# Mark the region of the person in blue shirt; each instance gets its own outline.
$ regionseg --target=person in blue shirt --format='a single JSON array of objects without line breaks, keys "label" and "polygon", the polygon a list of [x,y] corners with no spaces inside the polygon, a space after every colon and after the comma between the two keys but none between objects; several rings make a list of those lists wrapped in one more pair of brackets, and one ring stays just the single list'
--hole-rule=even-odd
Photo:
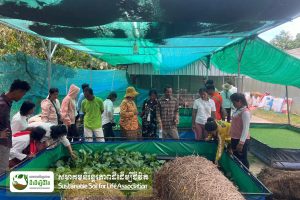
[{"label": "person in blue shirt", "polygon": [[77,104],[77,112],[79,116],[81,123],[83,120],[83,118],[84,114],[81,109],[81,106],[82,102],[85,98],[84,94],[84,90],[87,88],[89,88],[89,84],[85,83],[83,85],[82,83],[81,89],[82,87],[82,91],[79,96]]}]

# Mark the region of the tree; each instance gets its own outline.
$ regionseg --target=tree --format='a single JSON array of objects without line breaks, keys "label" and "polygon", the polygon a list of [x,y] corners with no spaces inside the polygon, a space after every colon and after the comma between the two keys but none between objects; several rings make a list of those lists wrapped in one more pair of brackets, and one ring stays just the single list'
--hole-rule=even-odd
[{"label": "tree", "polygon": [[[26,33],[13,29],[12,29],[0,24],[0,55],[11,54],[15,54],[19,52],[23,52],[24,53],[40,59],[46,60],[47,58],[40,39]],[[58,64],[70,66],[76,68],[89,68],[90,65],[94,69],[108,69],[113,67],[107,64],[107,63],[100,60],[85,53],[68,48],[58,44],[56,51],[52,60],[53,63]]]},{"label": "tree", "polygon": [[295,42],[296,48],[300,48],[300,34],[299,32],[296,36]]},{"label": "tree", "polygon": [[271,40],[271,44],[279,48],[284,50],[288,50],[296,48],[300,48],[300,33],[297,34],[295,40],[289,32],[282,30],[279,34],[274,37],[275,38]]},{"label": "tree", "polygon": [[275,38],[271,40],[271,44],[281,49],[286,50],[292,49],[296,46],[292,36],[291,36],[289,32],[282,30],[279,34],[274,37]]}]

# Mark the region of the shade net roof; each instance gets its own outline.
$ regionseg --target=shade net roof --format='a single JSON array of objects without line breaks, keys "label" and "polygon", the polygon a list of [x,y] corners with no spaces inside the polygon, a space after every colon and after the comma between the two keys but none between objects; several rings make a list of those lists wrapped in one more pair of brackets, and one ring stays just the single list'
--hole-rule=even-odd
[{"label": "shade net roof", "polygon": [[271,45],[263,40],[258,38],[251,39],[247,39],[236,44],[229,46],[218,52],[213,55],[211,60],[212,64],[221,70],[228,73],[238,73],[238,57],[243,50],[243,55],[240,62],[240,73],[248,76],[254,79],[262,81],[267,82],[284,85],[295,86],[300,88],[300,61],[299,59],[288,54]]},{"label": "shade net roof", "polygon": [[113,65],[140,63],[149,63],[161,71],[172,71],[183,67],[234,43],[242,40],[246,37],[252,36],[299,16],[300,10],[300,0],[226,0],[135,0],[0,0],[0,22],[10,26],[72,48],[92,54],[104,60]]}]

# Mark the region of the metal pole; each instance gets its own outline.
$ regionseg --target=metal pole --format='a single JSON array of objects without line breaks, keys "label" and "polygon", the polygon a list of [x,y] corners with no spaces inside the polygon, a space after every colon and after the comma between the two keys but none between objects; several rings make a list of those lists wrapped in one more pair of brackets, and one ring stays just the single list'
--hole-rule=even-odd
[{"label": "metal pole", "polygon": [[51,87],[51,76],[52,72],[51,59],[51,47],[52,49],[51,44],[52,46],[51,41],[49,41],[48,46],[48,57],[47,55],[48,59],[48,89],[52,88]]},{"label": "metal pole", "polygon": [[68,78],[66,78],[66,94],[68,94]]},{"label": "metal pole", "polygon": [[115,90],[114,89],[114,85],[115,73],[117,71],[114,70],[112,81],[111,91]]},{"label": "metal pole", "polygon": [[244,91],[244,76],[242,76],[241,83],[241,93],[245,92]]},{"label": "metal pole", "polygon": [[59,44],[55,44],[52,50],[52,53],[50,50],[51,54],[52,55],[50,55],[52,59],[53,57],[55,52],[58,45]]},{"label": "metal pole", "polygon": [[90,63],[90,86],[92,89],[92,65]]},{"label": "metal pole", "polygon": [[177,78],[177,82],[178,94],[178,98],[179,100],[179,96],[180,94],[179,95],[180,91],[180,78],[178,74]]},{"label": "metal pole", "polygon": [[288,86],[286,86],[286,92],[287,106],[288,122],[289,126],[291,124],[290,117],[289,101],[288,92]]},{"label": "metal pole", "polygon": [[211,67],[211,58],[210,54],[207,58],[207,62],[206,71],[206,80],[208,80],[208,69],[212,68]]},{"label": "metal pole", "polygon": [[153,79],[152,74],[151,72],[150,79],[150,83],[152,89],[153,87]]},{"label": "metal pole", "polygon": [[52,58],[54,54],[57,47],[57,44],[54,45],[53,50],[52,47],[52,43],[53,42],[49,41],[48,46],[47,48],[46,45],[43,39],[41,39],[42,43],[43,46],[47,57],[48,74],[48,89],[49,91],[51,87],[51,83],[52,67]]},{"label": "metal pole", "polygon": [[206,80],[208,80],[208,68],[206,68]]},{"label": "metal pole", "polygon": [[241,76],[240,73],[241,63],[242,57],[244,53],[248,40],[247,38],[245,41],[245,45],[244,45],[242,50],[238,57],[238,75],[237,88],[237,92],[240,93],[241,91],[241,87],[240,80]]}]

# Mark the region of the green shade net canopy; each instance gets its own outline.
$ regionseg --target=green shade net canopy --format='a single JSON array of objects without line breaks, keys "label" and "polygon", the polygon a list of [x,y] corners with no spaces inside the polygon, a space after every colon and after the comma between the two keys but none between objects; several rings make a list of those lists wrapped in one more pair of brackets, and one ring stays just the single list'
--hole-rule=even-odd
[{"label": "green shade net canopy", "polygon": [[267,82],[284,85],[288,85],[293,86],[300,87],[300,60],[280,50],[261,39],[257,38],[252,39],[247,39],[234,45],[227,47],[220,51],[215,53],[212,58],[212,62],[214,66],[225,72],[230,73],[238,73],[238,57],[244,46],[244,50],[240,65],[240,73],[248,76],[254,79],[262,81]]},{"label": "green shade net canopy", "polygon": [[294,0],[231,0],[225,1],[219,0],[98,0],[0,0],[0,22],[7,25],[65,46],[91,54],[106,61],[112,65],[142,64],[149,63],[157,70],[164,71],[173,71],[184,67],[232,44],[240,41],[247,37],[255,35],[299,16],[300,10],[300,0]]}]

